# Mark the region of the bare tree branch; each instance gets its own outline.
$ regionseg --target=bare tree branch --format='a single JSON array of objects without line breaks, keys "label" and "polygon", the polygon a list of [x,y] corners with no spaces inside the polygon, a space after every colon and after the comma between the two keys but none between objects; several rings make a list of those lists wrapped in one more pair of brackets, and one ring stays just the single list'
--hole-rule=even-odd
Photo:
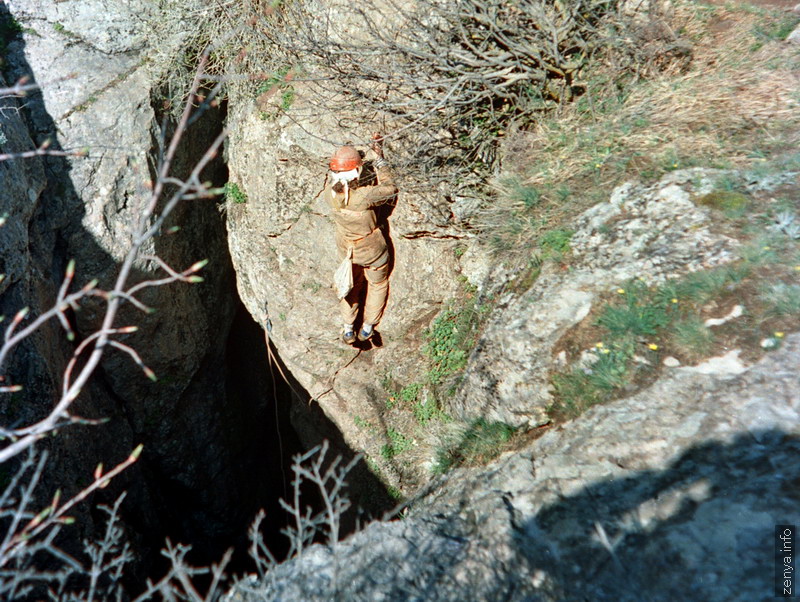
[{"label": "bare tree branch", "polygon": [[[42,436],[69,422],[69,408],[80,393],[99,364],[107,347],[111,346],[128,354],[150,379],[155,376],[131,347],[111,338],[116,335],[130,333],[133,327],[117,328],[113,326],[122,303],[126,301],[147,312],[148,307],[135,298],[135,294],[145,288],[165,285],[177,281],[192,283],[203,281],[196,273],[206,264],[199,262],[182,271],[174,270],[160,258],[147,256],[168,274],[165,278],[146,280],[130,287],[128,283],[134,263],[140,259],[140,251],[144,244],[160,232],[165,221],[181,200],[213,197],[218,192],[200,180],[200,175],[211,160],[217,156],[228,131],[222,131],[207,149],[185,180],[179,180],[171,175],[172,163],[192,117],[217,95],[224,82],[220,81],[208,92],[204,92],[200,107],[195,106],[205,79],[205,69],[211,49],[210,45],[201,57],[179,123],[161,159],[156,180],[139,216],[131,245],[121,265],[114,286],[108,291],[98,289],[95,280],[74,293],[67,294],[74,277],[74,262],[70,264],[54,305],[17,332],[27,315],[27,310],[20,310],[6,330],[4,342],[0,350],[0,371],[4,367],[9,354],[15,346],[53,317],[58,319],[70,337],[74,336],[64,313],[68,308],[76,309],[85,297],[100,297],[107,303],[102,323],[96,332],[85,338],[75,351],[65,371],[62,393],[47,416],[28,426],[5,429],[6,439],[12,441],[0,450],[0,463],[7,461],[32,445]],[[8,384],[0,372],[0,393],[19,391],[22,385],[14,383]],[[45,145],[39,149],[27,152],[33,156],[46,153]],[[0,161],[29,156],[24,153],[11,157],[0,156]],[[24,93],[25,84],[19,84],[10,90]],[[169,184],[173,187],[166,200],[162,199]],[[85,353],[89,354],[78,369],[78,361]],[[159,204],[164,206],[157,212]]]}]

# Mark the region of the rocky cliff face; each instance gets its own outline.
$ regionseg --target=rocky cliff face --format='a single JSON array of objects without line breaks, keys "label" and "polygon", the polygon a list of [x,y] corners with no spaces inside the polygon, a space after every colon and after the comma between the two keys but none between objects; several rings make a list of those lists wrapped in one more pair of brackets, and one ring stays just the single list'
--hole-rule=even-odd
[{"label": "rocky cliff face", "polygon": [[796,358],[800,350],[800,335],[791,335],[783,347],[749,368],[719,369],[718,361],[694,368],[678,368],[656,384],[635,396],[593,409],[579,419],[551,431],[521,453],[510,454],[484,469],[458,470],[415,500],[404,520],[373,525],[334,548],[317,546],[299,559],[282,565],[262,583],[243,582],[229,594],[228,600],[294,599],[325,600],[333,597],[376,600],[423,599],[438,600],[491,599],[559,600],[574,599],[655,600],[758,599],[771,595],[773,570],[772,538],[775,524],[798,522],[798,504],[800,397],[796,376]]},{"label": "rocky cliff face", "polygon": [[[217,545],[227,545],[243,531],[259,507],[275,503],[273,472],[279,452],[263,431],[276,429],[270,379],[263,362],[253,369],[252,357],[266,361],[266,346],[251,322],[234,319],[238,309],[224,223],[213,201],[183,203],[136,263],[132,282],[164,276],[151,254],[180,270],[203,258],[210,260],[203,284],[151,288],[140,299],[157,311],[148,318],[128,305],[119,322],[140,324],[140,331],[126,340],[161,379],[152,384],[125,354],[108,353],[90,388],[75,409],[84,417],[111,419],[103,428],[67,430],[56,441],[52,485],[70,490],[87,481],[99,459],[109,464],[126,456],[139,441],[146,445],[141,464],[115,482],[116,489],[130,489],[128,518],[133,536],[143,538],[157,551],[166,534],[194,544],[209,560],[216,557]],[[87,151],[86,156],[0,163],[4,186],[2,213],[9,213],[2,241],[7,279],[1,290],[4,314],[31,304],[34,315],[50,305],[69,258],[75,258],[79,283],[98,277],[102,288],[111,285],[128,247],[158,161],[162,126],[169,136],[174,125],[163,107],[158,75],[146,65],[144,13],[150,8],[146,2],[122,3],[110,9],[105,2],[34,2],[10,3],[14,18],[25,31],[10,40],[5,57],[9,82],[27,75],[40,85],[42,92],[32,94],[19,114],[3,113],[4,151],[22,152],[51,139],[52,148]],[[17,379],[29,384],[20,403],[25,419],[41,414],[60,385],[60,374],[73,349],[54,324],[37,336],[17,363]],[[222,127],[223,113],[211,110],[189,130],[175,161],[174,176],[184,177]],[[87,303],[73,316],[79,339],[93,333],[104,316],[102,303]],[[218,162],[202,175],[221,186],[226,178],[225,166]],[[286,461],[292,452],[293,433],[284,432]],[[166,234],[172,225],[180,226],[180,235]]]},{"label": "rocky cliff face", "polygon": [[[284,494],[276,466],[265,466],[264,458],[288,458],[295,443],[288,428],[271,420],[289,408],[276,405],[261,328],[265,328],[292,389],[292,421],[305,448],[325,437],[341,438],[338,451],[356,450],[378,459],[389,429],[359,429],[357,422],[383,426],[387,379],[406,386],[426,371],[423,333],[448,299],[459,294],[462,274],[485,295],[498,295],[494,310],[447,410],[464,422],[479,417],[528,428],[545,424],[550,372],[563,363],[555,351],[558,341],[589,314],[602,296],[634,276],[651,283],[734,260],[739,243],[714,226],[714,214],[691,199],[710,190],[721,171],[676,170],[653,185],[627,184],[574,221],[569,271],[547,262],[534,284],[507,294],[507,269],[470,242],[459,222],[464,209],[431,191],[402,189],[388,223],[394,255],[390,296],[378,343],[355,350],[340,343],[337,302],[329,283],[337,263],[328,208],[321,199],[327,159],[336,146],[368,137],[331,115],[304,116],[304,86],[295,85],[292,111],[264,118],[256,99],[234,92],[228,108],[199,121],[177,163],[183,174],[226,118],[231,128],[226,167],[218,163],[206,177],[240,188],[224,205],[186,204],[171,218],[182,234],[158,236],[148,250],[179,268],[208,257],[205,284],[156,289],[144,300],[158,311],[143,321],[132,311],[122,317],[143,325],[129,341],[162,379],[151,385],[126,356],[109,355],[77,408],[84,416],[112,418],[104,427],[66,430],[52,444],[55,486],[78,488],[100,458],[109,464],[143,440],[146,450],[139,467],[114,484],[131,491],[128,527],[137,544],[161,545],[164,533],[199,546],[213,560],[218,548],[243,534],[256,509]],[[798,435],[800,396],[795,373],[800,336],[793,335],[751,367],[730,354],[696,367],[663,370],[657,382],[552,430],[536,441],[484,468],[458,470],[426,487],[410,504],[403,521],[377,523],[333,547],[318,546],[272,572],[264,582],[241,582],[230,599],[602,599],[758,599],[771,589],[771,528],[778,522],[797,523]],[[9,81],[28,73],[43,86],[25,105],[4,98],[0,118],[3,151],[29,150],[50,137],[59,149],[89,148],[88,156],[0,163],[1,214],[7,214],[0,241],[0,314],[31,304],[34,313],[48,307],[69,258],[77,259],[78,273],[109,283],[116,271],[157,161],[161,125],[173,128],[146,57],[145,24],[134,16],[151,8],[149,1],[125,2],[111,10],[100,0],[30,1],[9,4],[26,31],[10,41],[6,56]],[[74,349],[53,324],[28,341],[9,368],[28,387],[22,396],[2,402],[5,415],[28,420],[40,415],[57,388],[64,363]],[[382,477],[409,490],[432,478],[421,462]],[[80,337],[92,333],[103,307],[92,303],[73,316]],[[143,258],[136,266],[136,280],[159,274],[155,262]]]},{"label": "rocky cliff face", "polygon": [[[329,157],[342,141],[357,141],[370,132],[344,130],[331,115],[302,119],[303,87],[297,86],[297,104],[290,115],[273,120],[262,119],[253,98],[233,99],[230,116],[231,132],[228,154],[231,180],[246,194],[246,203],[227,202],[229,241],[240,296],[251,314],[262,323],[269,317],[272,327],[271,337],[285,365],[313,402],[321,407],[354,449],[365,450],[374,457],[385,441],[362,432],[352,424],[355,416],[367,421],[380,421],[378,409],[385,403],[387,393],[381,383],[389,376],[410,383],[424,368],[421,358],[422,332],[445,301],[458,292],[458,263],[453,251],[458,233],[451,225],[436,226],[441,220],[430,198],[401,191],[396,206],[389,219],[389,235],[394,254],[389,297],[385,315],[379,327],[381,348],[358,350],[341,343],[341,322],[331,280],[337,264],[333,225],[321,196]],[[391,146],[385,152],[391,160]]]}]

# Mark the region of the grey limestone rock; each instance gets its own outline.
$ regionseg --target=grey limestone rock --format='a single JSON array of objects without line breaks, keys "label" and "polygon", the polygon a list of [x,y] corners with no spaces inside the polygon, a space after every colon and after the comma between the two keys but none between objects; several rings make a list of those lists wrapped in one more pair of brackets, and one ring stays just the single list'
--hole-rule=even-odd
[{"label": "grey limestone rock", "polygon": [[706,209],[695,205],[690,198],[690,194],[707,189],[717,172],[713,170],[692,169],[672,172],[650,187],[628,182],[614,190],[609,201],[595,206],[576,218],[574,223],[575,233],[571,239],[572,255],[568,273],[547,265],[528,292],[502,300],[500,310],[494,313],[470,360],[465,379],[451,405],[451,410],[458,416],[469,419],[481,416],[519,426],[537,426],[547,422],[546,409],[550,401],[547,378],[553,363],[552,348],[566,332],[588,315],[598,295],[615,289],[635,277],[652,284],[688,272],[723,264],[736,258],[737,241],[713,231],[711,217]]},{"label": "grey limestone rock", "polygon": [[263,581],[244,581],[227,598],[238,601],[271,599],[432,600],[498,599],[515,600],[762,600],[772,595],[774,525],[795,524],[800,520],[796,483],[800,475],[800,391],[796,377],[796,358],[800,352],[800,335],[789,335],[783,347],[739,374],[716,370],[692,371],[680,368],[637,395],[592,409],[580,418],[548,432],[521,452],[511,453],[484,468],[456,470],[412,503],[404,519],[374,524],[333,548],[318,546],[301,557],[281,565]]},{"label": "grey limestone rock", "polygon": [[798,26],[787,36],[786,41],[793,44],[800,44],[800,26]]}]

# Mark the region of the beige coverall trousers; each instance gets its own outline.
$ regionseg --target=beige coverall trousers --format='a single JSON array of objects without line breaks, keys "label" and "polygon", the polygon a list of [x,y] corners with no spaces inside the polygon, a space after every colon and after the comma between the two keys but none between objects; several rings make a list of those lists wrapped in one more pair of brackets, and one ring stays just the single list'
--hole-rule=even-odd
[{"label": "beige coverall trousers", "polygon": [[388,262],[377,268],[367,266],[354,266],[354,287],[347,296],[340,301],[340,313],[344,324],[353,324],[357,316],[364,287],[366,283],[366,293],[364,305],[363,323],[374,325],[380,321],[386,304],[389,286],[388,269]]}]

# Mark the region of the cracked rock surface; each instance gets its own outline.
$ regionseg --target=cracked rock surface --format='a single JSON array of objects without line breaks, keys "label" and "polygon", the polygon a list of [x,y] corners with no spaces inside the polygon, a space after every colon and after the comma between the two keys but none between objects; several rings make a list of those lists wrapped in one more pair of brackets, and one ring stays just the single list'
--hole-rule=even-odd
[{"label": "cracked rock surface", "polygon": [[[419,351],[424,342],[422,331],[447,300],[458,293],[458,263],[454,253],[457,242],[453,228],[431,226],[441,220],[427,213],[432,203],[400,190],[397,205],[388,220],[395,261],[392,269],[388,305],[378,329],[383,347],[360,352],[340,342],[341,322],[331,280],[338,264],[330,212],[322,197],[328,158],[342,141],[371,132],[347,132],[338,125],[335,115],[324,115],[305,120],[292,114],[268,120],[261,118],[254,99],[239,98],[232,101],[230,118],[231,134],[227,150],[231,180],[247,195],[246,203],[227,202],[228,239],[240,296],[253,317],[262,324],[268,316],[272,327],[271,338],[290,373],[339,428],[352,447],[377,455],[381,443],[370,442],[353,424],[354,415],[369,421],[380,420],[376,406],[385,404],[386,394],[380,382],[389,374],[408,385],[424,370]],[[302,85],[297,87],[297,112],[302,117]],[[420,222],[428,224],[425,232],[420,232]],[[391,162],[391,147],[385,153]]]}]

